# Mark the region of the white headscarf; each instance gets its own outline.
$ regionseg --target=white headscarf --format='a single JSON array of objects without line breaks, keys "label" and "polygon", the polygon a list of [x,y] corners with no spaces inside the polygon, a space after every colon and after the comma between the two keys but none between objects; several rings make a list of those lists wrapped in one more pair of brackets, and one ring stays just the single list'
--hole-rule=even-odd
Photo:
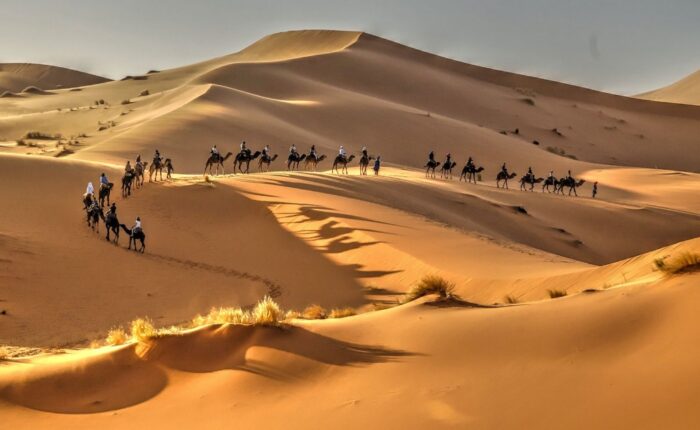
[{"label": "white headscarf", "polygon": [[86,193],[87,194],[93,194],[94,192],[94,188],[92,182],[89,182],[87,186]]}]

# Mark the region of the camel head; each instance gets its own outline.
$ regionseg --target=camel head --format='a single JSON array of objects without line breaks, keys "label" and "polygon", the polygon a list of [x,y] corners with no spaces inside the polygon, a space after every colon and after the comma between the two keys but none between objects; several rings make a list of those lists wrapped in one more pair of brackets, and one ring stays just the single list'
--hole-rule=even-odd
[{"label": "camel head", "polygon": [[582,179],[577,182],[576,183],[576,187],[580,187],[582,185],[586,182],[584,179]]},{"label": "camel head", "polygon": [[302,161],[306,159],[307,155],[308,154],[302,154],[299,159],[299,161]]},{"label": "camel head", "polygon": [[254,152],[251,158],[251,160],[253,160],[260,156],[261,155],[261,151],[255,151],[255,154]]},{"label": "camel head", "polygon": [[507,177],[510,179],[512,179],[516,177],[517,175],[518,174],[514,172],[512,173]]},{"label": "camel head", "polygon": [[326,159],[326,155],[324,154],[317,158],[317,162],[320,162]]},{"label": "camel head", "polygon": [[353,154],[349,156],[348,161],[349,162],[351,162],[353,159],[354,161],[355,155]]},{"label": "camel head", "polygon": [[474,172],[478,173],[483,171],[485,169],[482,167],[480,167],[474,170],[476,171]]},{"label": "camel head", "polygon": [[270,162],[274,161],[278,158],[278,154],[274,154],[270,159]]}]

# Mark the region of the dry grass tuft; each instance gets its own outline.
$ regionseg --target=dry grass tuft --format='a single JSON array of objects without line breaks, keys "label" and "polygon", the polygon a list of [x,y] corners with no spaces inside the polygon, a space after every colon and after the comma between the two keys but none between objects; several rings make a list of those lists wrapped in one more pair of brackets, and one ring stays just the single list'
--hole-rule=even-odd
[{"label": "dry grass tuft", "polygon": [[331,318],[343,318],[356,315],[356,311],[351,308],[347,307],[345,308],[338,308],[332,309],[328,317]]},{"label": "dry grass tuft", "polygon": [[454,284],[439,276],[435,275],[427,275],[405,295],[403,302],[406,303],[427,295],[434,294],[438,294],[440,298],[446,298],[455,297],[454,292],[455,285]]},{"label": "dry grass tuft", "polygon": [[[117,327],[119,328],[114,328],[109,331],[105,341],[109,345],[115,346],[117,345],[121,345],[127,342],[129,338],[128,334],[124,331],[122,327]],[[133,329],[133,323],[132,325],[132,331]]]},{"label": "dry grass tuft", "polygon": [[516,297],[512,295],[509,294],[504,297],[504,300],[506,304],[516,304],[520,302],[520,300]]},{"label": "dry grass tuft", "polygon": [[290,310],[286,312],[284,319],[286,321],[302,318],[302,314],[300,312],[292,310]]},{"label": "dry grass tuft", "polygon": [[159,336],[159,332],[155,328],[149,319],[140,318],[131,322],[131,337],[138,342],[146,342],[150,340]]},{"label": "dry grass tuft", "polygon": [[278,304],[269,296],[265,296],[261,301],[259,301],[253,310],[251,315],[253,324],[269,326],[270,325],[276,325],[279,323],[282,312]]},{"label": "dry grass tuft", "polygon": [[5,347],[0,346],[0,360],[4,360],[8,358],[9,357],[9,353]]},{"label": "dry grass tuft", "polygon": [[208,314],[204,316],[199,315],[193,319],[193,325],[198,326],[212,324],[251,324],[251,317],[250,312],[243,310],[240,308],[225,308],[221,307],[219,308],[212,308]]},{"label": "dry grass tuft", "polygon": [[302,313],[303,319],[323,319],[327,318],[327,314],[325,309],[319,305],[315,304],[307,307]]},{"label": "dry grass tuft", "polygon": [[688,252],[683,252],[672,257],[671,256],[667,256],[655,259],[654,262],[655,267],[662,272],[668,275],[687,273],[700,270],[700,254]]},{"label": "dry grass tuft", "polygon": [[553,290],[548,290],[549,297],[553,299],[567,296],[568,292],[564,290],[552,289]]}]

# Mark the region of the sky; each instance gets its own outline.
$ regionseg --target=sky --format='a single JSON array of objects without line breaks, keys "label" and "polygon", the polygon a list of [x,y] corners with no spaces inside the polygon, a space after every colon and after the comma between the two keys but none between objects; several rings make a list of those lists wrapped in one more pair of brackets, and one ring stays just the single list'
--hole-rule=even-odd
[{"label": "sky", "polygon": [[63,66],[114,78],[185,65],[238,51],[263,36],[279,31],[314,28],[364,31],[420,49],[469,63],[561,81],[614,93],[629,95],[664,86],[700,69],[700,0],[373,0],[279,0],[153,0],[2,0],[0,7],[0,62],[31,62]]}]

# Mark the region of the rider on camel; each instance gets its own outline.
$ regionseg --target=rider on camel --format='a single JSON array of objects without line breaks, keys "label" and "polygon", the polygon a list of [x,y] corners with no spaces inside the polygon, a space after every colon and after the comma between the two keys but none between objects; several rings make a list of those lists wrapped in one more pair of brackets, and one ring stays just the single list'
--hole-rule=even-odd
[{"label": "rider on camel", "polygon": [[451,167],[451,154],[449,153],[447,153],[446,158],[446,160],[444,164],[447,168]]},{"label": "rider on camel", "polygon": [[506,163],[504,162],[501,169],[501,172],[507,177],[509,176],[508,171],[506,165]]},{"label": "rider on camel", "polygon": [[317,159],[317,155],[315,145],[312,145],[309,154],[309,158]]},{"label": "rider on camel", "polygon": [[468,171],[472,171],[470,170],[474,169],[474,165],[472,157],[470,156],[466,164]]},{"label": "rider on camel", "polygon": [[363,146],[362,151],[361,151],[364,158],[366,158],[368,161],[369,159],[367,148],[366,146]]},{"label": "rider on camel", "polygon": [[240,153],[243,155],[249,155],[250,151],[247,147],[246,145],[246,141],[242,141],[240,145]]},{"label": "rider on camel", "polygon": [[434,151],[431,150],[429,154],[429,159],[428,163],[435,163]]},{"label": "rider on camel", "polygon": [[100,177],[100,189],[106,188],[109,187],[109,181],[104,172],[103,172]]},{"label": "rider on camel", "polygon": [[531,165],[528,169],[528,173],[527,173],[526,177],[528,181],[534,181],[534,174],[532,170],[532,169]]},{"label": "rider on camel", "polygon": [[138,234],[136,233],[140,233],[142,230],[140,217],[137,216],[135,223],[131,230],[132,232],[132,236]]},{"label": "rider on camel", "polygon": [[342,160],[346,160],[346,151],[343,146],[344,145],[340,145],[339,152],[339,156]]},{"label": "rider on camel", "polygon": [[[265,146],[262,151],[262,159],[265,160],[269,160],[270,158],[270,150],[269,145],[265,145]],[[291,153],[291,148],[290,151]]]}]

